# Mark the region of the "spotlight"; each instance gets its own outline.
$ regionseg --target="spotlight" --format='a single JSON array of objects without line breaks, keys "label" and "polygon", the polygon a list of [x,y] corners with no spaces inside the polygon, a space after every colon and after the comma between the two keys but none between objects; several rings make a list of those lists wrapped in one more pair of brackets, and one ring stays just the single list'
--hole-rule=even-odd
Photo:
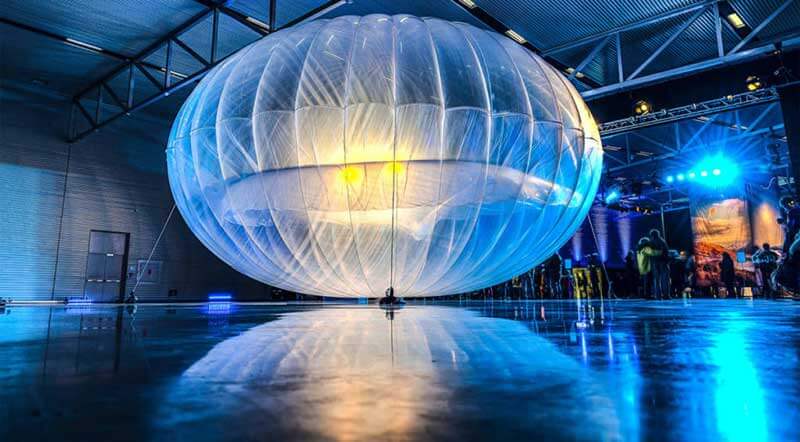
[{"label": "spotlight", "polygon": [[696,178],[696,173],[692,171],[688,173],[688,177],[691,181],[692,180]]},{"label": "spotlight", "polygon": [[678,174],[677,177],[676,177],[679,182],[681,182],[685,180],[685,175],[683,174]]},{"label": "spotlight", "polygon": [[668,176],[666,178],[667,183],[673,183],[675,179],[672,175]]},{"label": "spotlight", "polygon": [[616,186],[609,189],[605,197],[605,201],[606,205],[612,205],[620,201],[622,195],[620,189]]},{"label": "spotlight", "polygon": [[702,184],[709,187],[716,188],[723,188],[735,184],[739,171],[738,165],[732,160],[724,156],[722,152],[714,155],[703,158],[696,166],[701,171],[700,174],[703,177]]},{"label": "spotlight", "polygon": [[759,77],[755,75],[749,75],[746,80],[746,84],[747,90],[752,92],[763,88],[764,85]]},{"label": "spotlight", "polygon": [[637,115],[644,115],[649,114],[652,110],[652,104],[645,100],[638,100],[634,105],[634,113]]}]

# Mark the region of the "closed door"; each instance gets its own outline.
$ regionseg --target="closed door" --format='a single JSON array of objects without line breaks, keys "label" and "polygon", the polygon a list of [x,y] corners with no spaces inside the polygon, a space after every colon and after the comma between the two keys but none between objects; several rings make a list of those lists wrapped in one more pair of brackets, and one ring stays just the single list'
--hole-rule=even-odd
[{"label": "closed door", "polygon": [[84,296],[95,302],[118,302],[121,298],[125,280],[124,267],[127,263],[128,233],[98,231],[90,231],[89,251],[87,258],[86,278]]}]

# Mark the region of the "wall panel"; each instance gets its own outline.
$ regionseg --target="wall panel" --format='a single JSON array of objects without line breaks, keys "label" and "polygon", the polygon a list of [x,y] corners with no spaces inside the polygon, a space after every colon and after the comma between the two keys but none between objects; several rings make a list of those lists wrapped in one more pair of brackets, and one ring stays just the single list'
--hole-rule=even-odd
[{"label": "wall panel", "polygon": [[[172,206],[166,173],[164,146],[168,136],[169,122],[148,118],[126,118],[70,147],[64,140],[68,111],[68,100],[61,96],[4,81],[0,90],[0,205],[3,214],[0,218],[0,296],[16,299],[58,299],[83,293],[90,230],[106,230],[130,233],[129,263],[135,264],[138,259],[146,259]],[[263,285],[235,272],[205,249],[193,236],[176,211],[152,259],[163,262],[160,283],[140,285],[138,292],[141,300],[166,300],[169,289],[177,289],[179,296],[173,300],[204,300],[210,291],[230,291],[240,298],[262,299],[268,291]],[[63,204],[63,223],[58,236]],[[126,293],[135,282],[130,279]],[[69,174],[65,175],[69,154]]]}]

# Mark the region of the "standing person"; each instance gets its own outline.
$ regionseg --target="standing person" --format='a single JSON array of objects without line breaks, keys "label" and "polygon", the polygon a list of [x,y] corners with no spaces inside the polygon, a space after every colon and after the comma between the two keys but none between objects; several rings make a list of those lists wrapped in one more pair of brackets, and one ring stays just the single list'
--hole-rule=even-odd
[{"label": "standing person", "polygon": [[591,287],[592,298],[598,299],[602,297],[601,277],[600,272],[602,268],[600,262],[598,253],[595,253],[588,256],[588,264],[589,280]]},{"label": "standing person", "polygon": [[519,275],[513,277],[511,281],[512,293],[512,299],[520,299],[522,296],[522,279]]},{"label": "standing person", "polygon": [[654,276],[652,270],[653,259],[661,254],[661,251],[653,247],[649,238],[647,237],[642,237],[638,243],[637,248],[637,259],[638,271],[642,282],[642,286],[646,297],[649,291],[655,298],[655,293],[652,288],[655,284]]},{"label": "standing person", "polygon": [[687,259],[687,255],[685,251],[681,251],[676,258],[670,260],[669,265],[671,288],[670,296],[675,298],[680,297],[681,293],[686,286],[685,279],[685,270]]},{"label": "standing person", "polygon": [[763,251],[756,245],[754,244],[751,258],[754,268],[754,278],[753,297],[760,296],[766,296],[764,288],[764,284],[767,278],[765,278],[761,269],[760,259],[760,255]]},{"label": "standing person", "polygon": [[550,297],[554,299],[561,298],[560,287],[560,283],[562,264],[562,260],[559,254],[555,253],[552,257],[548,259],[545,263],[543,271],[545,281]]},{"label": "standing person", "polygon": [[625,285],[628,298],[633,298],[638,296],[638,290],[640,277],[639,274],[636,257],[636,252],[632,250],[628,252],[625,258]]},{"label": "standing person", "polygon": [[684,269],[685,273],[685,279],[686,285],[689,289],[689,294],[690,298],[694,293],[696,284],[696,265],[695,256],[692,254],[687,257]]},{"label": "standing person", "polygon": [[783,289],[788,291],[795,297],[800,296],[800,233],[798,233],[792,242],[787,253],[775,272],[774,280],[777,289]]},{"label": "standing person", "polygon": [[769,298],[773,295],[771,287],[769,282],[772,274],[777,268],[777,264],[779,257],[777,253],[772,250],[769,243],[764,243],[763,248],[756,253],[753,257],[753,261],[757,268],[761,276],[760,287],[764,297]]},{"label": "standing person", "polygon": [[783,249],[784,254],[788,254],[790,247],[798,233],[800,233],[800,208],[794,198],[789,196],[786,196],[780,199],[780,218],[778,219],[778,223],[783,225],[784,229],[784,237],[785,239]]},{"label": "standing person", "polygon": [[736,290],[735,277],[736,279],[734,264],[733,260],[728,252],[723,252],[720,267],[720,278],[728,293],[728,296],[732,296],[738,299],[738,294]]},{"label": "standing person", "polygon": [[662,252],[653,258],[652,267],[654,285],[653,289],[655,294],[659,299],[664,298],[669,296],[669,255],[668,246],[666,242],[663,238],[660,231],[656,229],[652,229],[649,233],[650,241],[653,248]]}]

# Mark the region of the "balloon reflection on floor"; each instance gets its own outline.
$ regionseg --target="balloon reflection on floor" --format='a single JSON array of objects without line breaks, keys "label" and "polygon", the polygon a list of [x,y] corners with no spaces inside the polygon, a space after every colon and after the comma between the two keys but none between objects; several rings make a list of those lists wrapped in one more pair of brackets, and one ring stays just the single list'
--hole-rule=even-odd
[{"label": "balloon reflection on floor", "polygon": [[[187,369],[169,392],[164,404],[166,408],[179,404],[188,412],[170,419],[189,419],[201,425],[206,418],[228,415],[235,408],[237,421],[246,420],[242,428],[269,428],[270,434],[300,437],[371,440],[469,435],[477,421],[491,419],[495,425],[507,419],[518,432],[522,426],[528,434],[553,435],[568,429],[568,438],[579,439],[604,434],[608,440],[621,439],[619,420],[607,395],[585,375],[587,368],[559,351],[555,346],[516,321],[482,317],[472,311],[446,307],[406,308],[388,322],[384,311],[376,309],[331,308],[287,314],[279,320],[260,325],[214,346],[206,355]],[[212,403],[192,401],[192,397],[208,398],[209,388],[219,400]],[[252,425],[248,417],[265,422],[264,426]],[[565,426],[563,422],[575,422],[581,425]]]}]

